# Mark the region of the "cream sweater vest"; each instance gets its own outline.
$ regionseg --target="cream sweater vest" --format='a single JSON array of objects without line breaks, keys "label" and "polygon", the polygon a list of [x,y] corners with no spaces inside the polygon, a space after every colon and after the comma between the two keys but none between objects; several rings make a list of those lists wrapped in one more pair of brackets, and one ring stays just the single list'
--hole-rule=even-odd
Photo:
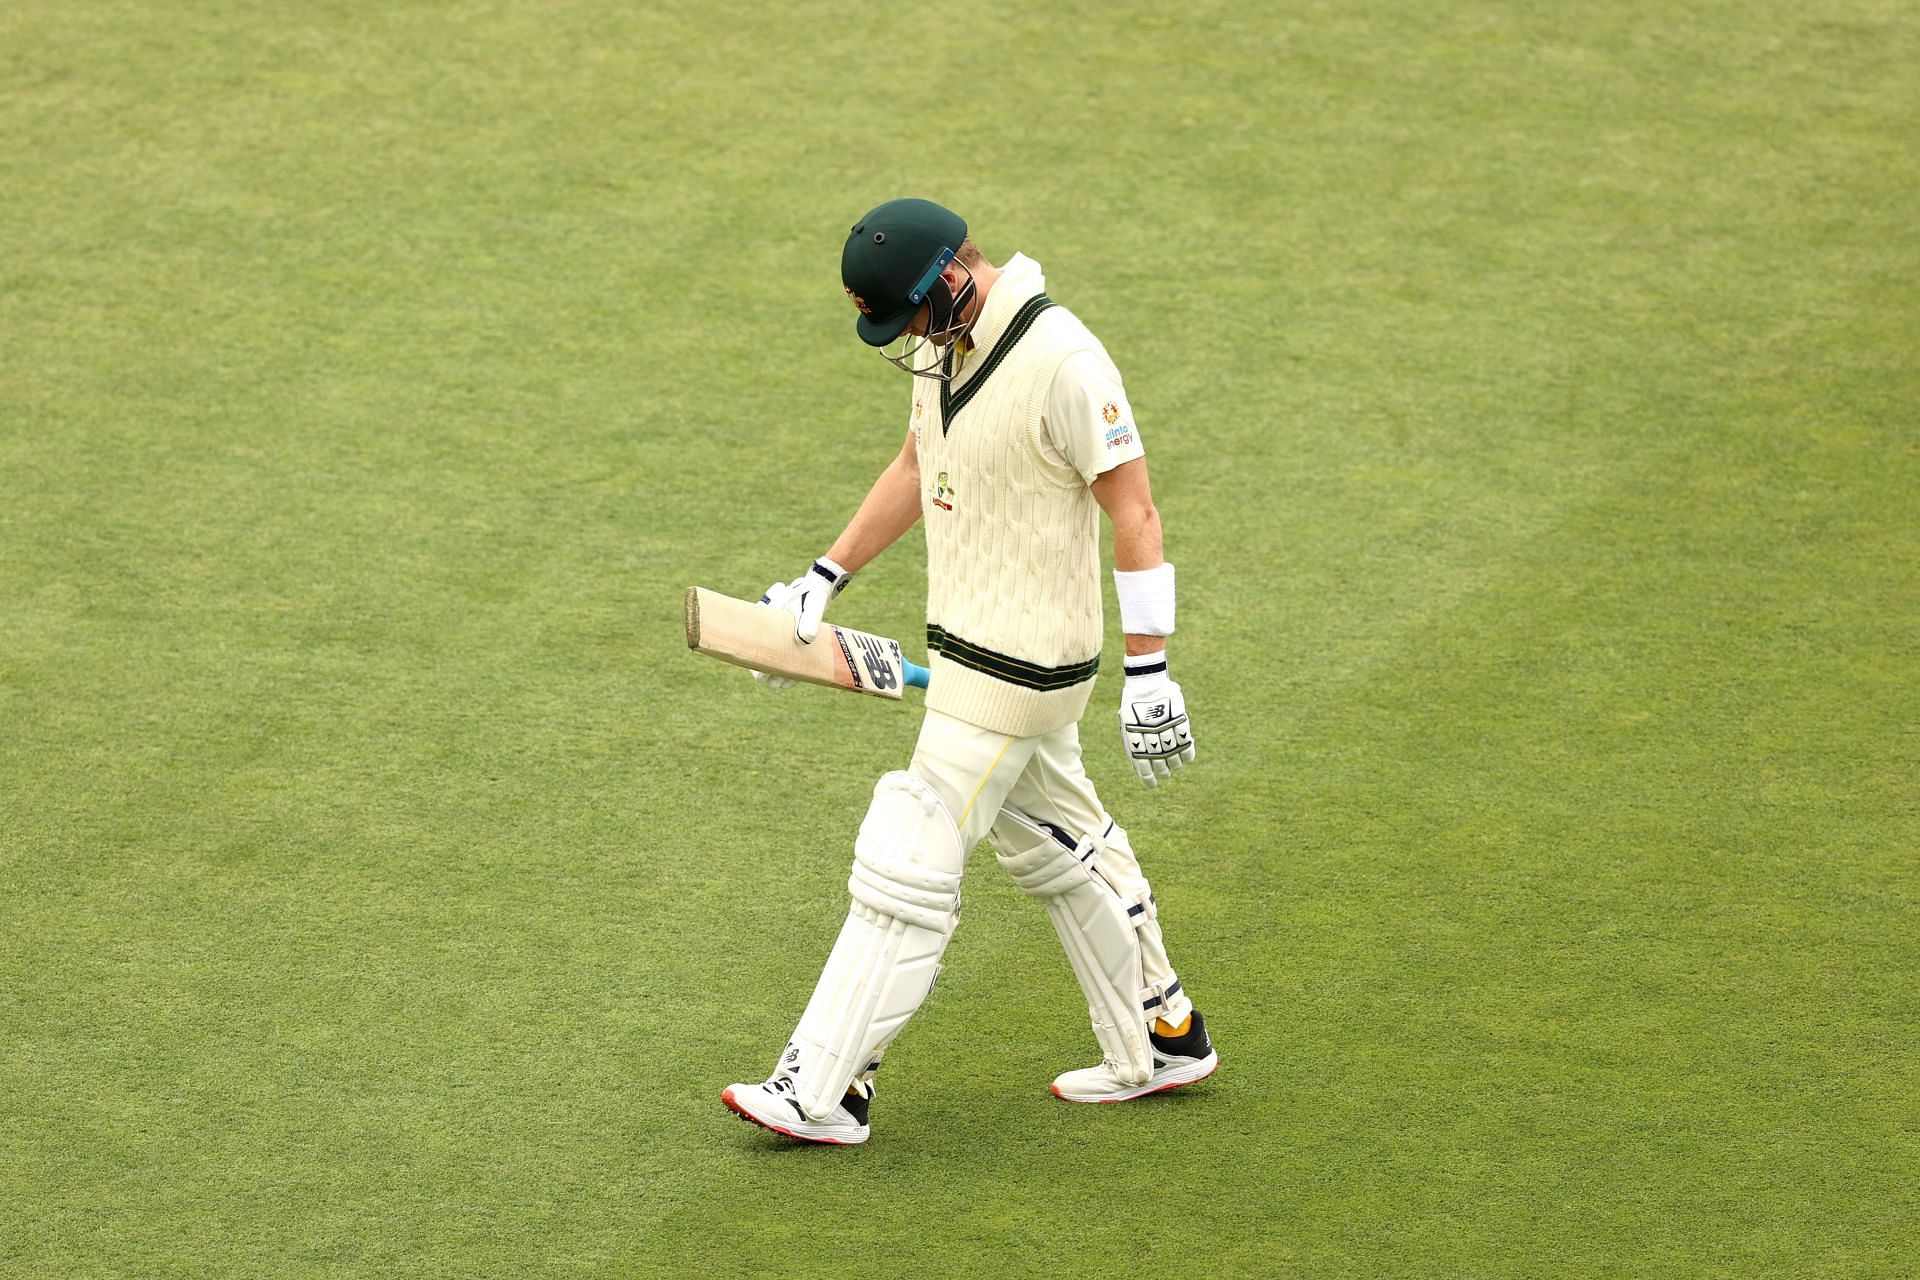
[{"label": "cream sweater vest", "polygon": [[1078,473],[1042,455],[1043,409],[1055,372],[1068,355],[1100,345],[1081,322],[1046,298],[1037,264],[1016,257],[990,295],[990,314],[975,324],[975,348],[952,383],[922,385],[916,392],[915,429],[928,553],[928,647],[932,658],[928,707],[993,731],[1018,736],[1035,736],[1079,720],[1091,691],[1103,637],[1097,502]]}]

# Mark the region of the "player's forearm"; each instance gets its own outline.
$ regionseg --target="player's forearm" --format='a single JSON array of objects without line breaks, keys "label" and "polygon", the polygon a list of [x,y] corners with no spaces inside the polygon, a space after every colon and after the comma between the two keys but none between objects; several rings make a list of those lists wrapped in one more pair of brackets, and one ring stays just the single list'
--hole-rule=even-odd
[{"label": "player's forearm", "polygon": [[[1125,573],[1153,569],[1164,563],[1163,535],[1159,514],[1149,499],[1135,505],[1118,508],[1110,513],[1114,529],[1113,551],[1115,568]],[[1124,637],[1127,656],[1158,652],[1166,648],[1168,642],[1165,636],[1127,633]]]},{"label": "player's forearm", "polygon": [[1164,561],[1162,527],[1157,509],[1148,500],[1136,508],[1113,516],[1113,551],[1115,567],[1123,571],[1135,571],[1155,568]]},{"label": "player's forearm", "polygon": [[896,457],[877,479],[854,516],[827,554],[849,573],[857,572],[911,528],[921,515],[918,478],[914,468],[902,457]]}]

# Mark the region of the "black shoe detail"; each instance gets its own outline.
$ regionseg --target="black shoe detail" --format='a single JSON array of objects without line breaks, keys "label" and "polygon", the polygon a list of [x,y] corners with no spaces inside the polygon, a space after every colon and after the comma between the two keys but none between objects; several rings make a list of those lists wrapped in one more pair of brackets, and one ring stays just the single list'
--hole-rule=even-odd
[{"label": "black shoe detail", "polygon": [[857,1092],[849,1091],[842,1100],[841,1104],[859,1125],[863,1127],[867,1126],[871,1099],[860,1096]]},{"label": "black shoe detail", "polygon": [[1163,1036],[1149,1026],[1149,1039],[1157,1053],[1175,1057],[1194,1059],[1204,1058],[1212,1049],[1201,1012],[1194,1008],[1191,1017],[1191,1024],[1186,1033],[1176,1038]]}]

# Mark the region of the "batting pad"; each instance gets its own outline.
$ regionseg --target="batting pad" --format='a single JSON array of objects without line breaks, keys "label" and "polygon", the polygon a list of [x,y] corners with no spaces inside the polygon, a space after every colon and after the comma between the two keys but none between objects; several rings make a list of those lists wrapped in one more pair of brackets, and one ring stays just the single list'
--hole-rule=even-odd
[{"label": "batting pad", "polygon": [[1151,901],[1144,895],[1134,902],[1120,896],[1098,870],[1098,844],[1091,836],[1076,841],[1008,805],[1003,808],[989,834],[999,861],[1023,891],[1041,899],[1087,999],[1093,1031],[1103,1053],[1126,1084],[1143,1084],[1152,1076],[1153,1062],[1142,1005],[1146,990],[1139,925],[1151,917]]},{"label": "batting pad", "polygon": [[957,921],[964,856],[956,823],[932,787],[912,774],[897,770],[881,777],[857,838],[849,890],[853,900],[842,929],[794,1035],[782,1068],[794,1078],[798,1102],[810,1119],[821,1119],[833,1112],[855,1076],[878,1057],[931,990],[945,946]]}]

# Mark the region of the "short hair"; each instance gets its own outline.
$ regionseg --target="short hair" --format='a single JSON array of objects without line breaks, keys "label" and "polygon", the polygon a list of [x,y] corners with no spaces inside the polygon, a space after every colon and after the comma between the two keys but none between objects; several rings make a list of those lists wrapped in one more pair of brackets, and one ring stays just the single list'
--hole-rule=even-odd
[{"label": "short hair", "polygon": [[970,267],[976,267],[982,265],[986,260],[971,236],[964,238],[956,252],[956,257],[964,264]]}]

